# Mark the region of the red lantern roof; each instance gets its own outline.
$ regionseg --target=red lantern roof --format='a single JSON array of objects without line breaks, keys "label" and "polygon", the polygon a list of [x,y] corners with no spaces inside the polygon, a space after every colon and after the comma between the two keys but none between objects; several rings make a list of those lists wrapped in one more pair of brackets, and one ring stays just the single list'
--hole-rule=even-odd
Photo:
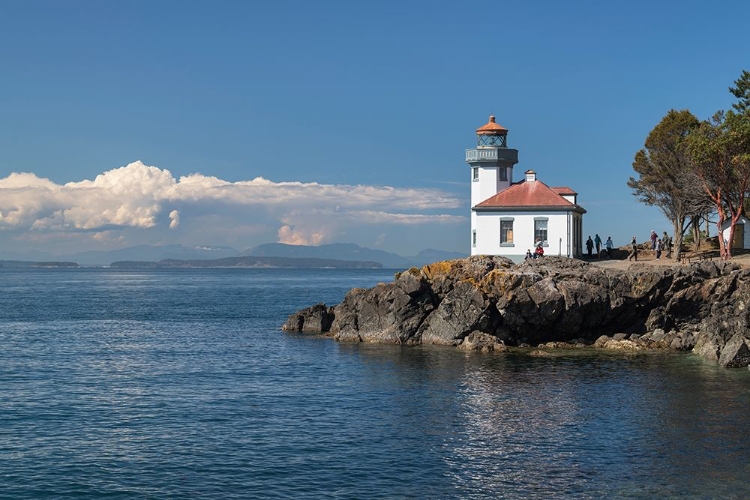
[{"label": "red lantern roof", "polygon": [[479,135],[506,135],[509,130],[496,123],[494,115],[490,115],[488,123],[477,129],[476,132]]}]

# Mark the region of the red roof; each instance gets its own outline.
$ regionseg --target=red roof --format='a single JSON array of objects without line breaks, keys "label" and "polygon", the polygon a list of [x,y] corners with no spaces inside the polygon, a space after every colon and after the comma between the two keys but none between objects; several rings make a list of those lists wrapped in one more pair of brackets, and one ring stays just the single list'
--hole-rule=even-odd
[{"label": "red roof", "polygon": [[479,135],[503,135],[507,134],[508,130],[495,122],[495,115],[490,115],[488,123],[477,129],[476,132]]},{"label": "red roof", "polygon": [[564,187],[551,187],[552,190],[561,195],[572,195],[574,196],[578,194],[578,193],[572,190],[571,188],[563,186]]},{"label": "red roof", "polygon": [[585,212],[582,207],[572,203],[563,197],[557,190],[560,189],[568,190],[562,194],[575,193],[569,188],[551,188],[539,180],[529,181],[524,180],[513,184],[504,190],[484,201],[477,204],[475,208],[482,208],[486,209],[495,208],[537,208],[560,209],[574,209]]}]

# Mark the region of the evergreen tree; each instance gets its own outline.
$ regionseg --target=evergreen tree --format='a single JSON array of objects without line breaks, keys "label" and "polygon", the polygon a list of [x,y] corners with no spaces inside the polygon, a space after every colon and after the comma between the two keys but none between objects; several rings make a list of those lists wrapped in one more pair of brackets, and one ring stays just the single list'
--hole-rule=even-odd
[{"label": "evergreen tree", "polygon": [[743,70],[741,76],[734,82],[737,87],[730,87],[729,90],[739,101],[731,106],[739,113],[742,114],[746,112],[750,109],[750,72]]}]

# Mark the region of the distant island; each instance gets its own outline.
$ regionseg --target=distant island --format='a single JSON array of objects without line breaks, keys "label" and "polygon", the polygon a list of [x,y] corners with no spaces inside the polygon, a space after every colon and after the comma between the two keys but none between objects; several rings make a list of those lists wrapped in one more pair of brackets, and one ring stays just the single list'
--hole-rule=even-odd
[{"label": "distant island", "polygon": [[346,269],[379,269],[383,267],[381,263],[370,261],[352,261],[316,258],[259,257],[243,256],[245,257],[231,257],[207,260],[203,259],[195,260],[166,259],[157,262],[145,261],[123,261],[113,262],[109,267],[123,269],[130,269],[203,268],[302,268],[319,269],[323,268]]},{"label": "distant island", "polygon": [[56,261],[44,262],[27,261],[13,260],[0,260],[0,268],[76,268],[80,266],[74,262],[60,262]]}]

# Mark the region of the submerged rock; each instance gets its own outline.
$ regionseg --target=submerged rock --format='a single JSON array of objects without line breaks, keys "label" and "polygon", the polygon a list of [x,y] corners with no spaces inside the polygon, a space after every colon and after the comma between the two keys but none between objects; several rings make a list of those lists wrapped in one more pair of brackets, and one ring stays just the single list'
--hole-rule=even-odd
[{"label": "submerged rock", "polygon": [[609,269],[562,257],[548,257],[516,265],[506,258],[493,256],[473,256],[468,258],[440,262],[399,273],[393,282],[366,289],[352,289],[340,304],[330,308],[320,304],[293,314],[283,326],[283,330],[325,333],[340,341],[457,346],[463,349],[497,351],[506,346],[537,345],[546,343],[585,344],[612,349],[636,350],[654,348],[690,350],[708,358],[719,360],[723,366],[747,366],[750,360],[748,335],[750,331],[750,273],[728,262],[703,262],[690,266],[640,268],[624,271]]}]

